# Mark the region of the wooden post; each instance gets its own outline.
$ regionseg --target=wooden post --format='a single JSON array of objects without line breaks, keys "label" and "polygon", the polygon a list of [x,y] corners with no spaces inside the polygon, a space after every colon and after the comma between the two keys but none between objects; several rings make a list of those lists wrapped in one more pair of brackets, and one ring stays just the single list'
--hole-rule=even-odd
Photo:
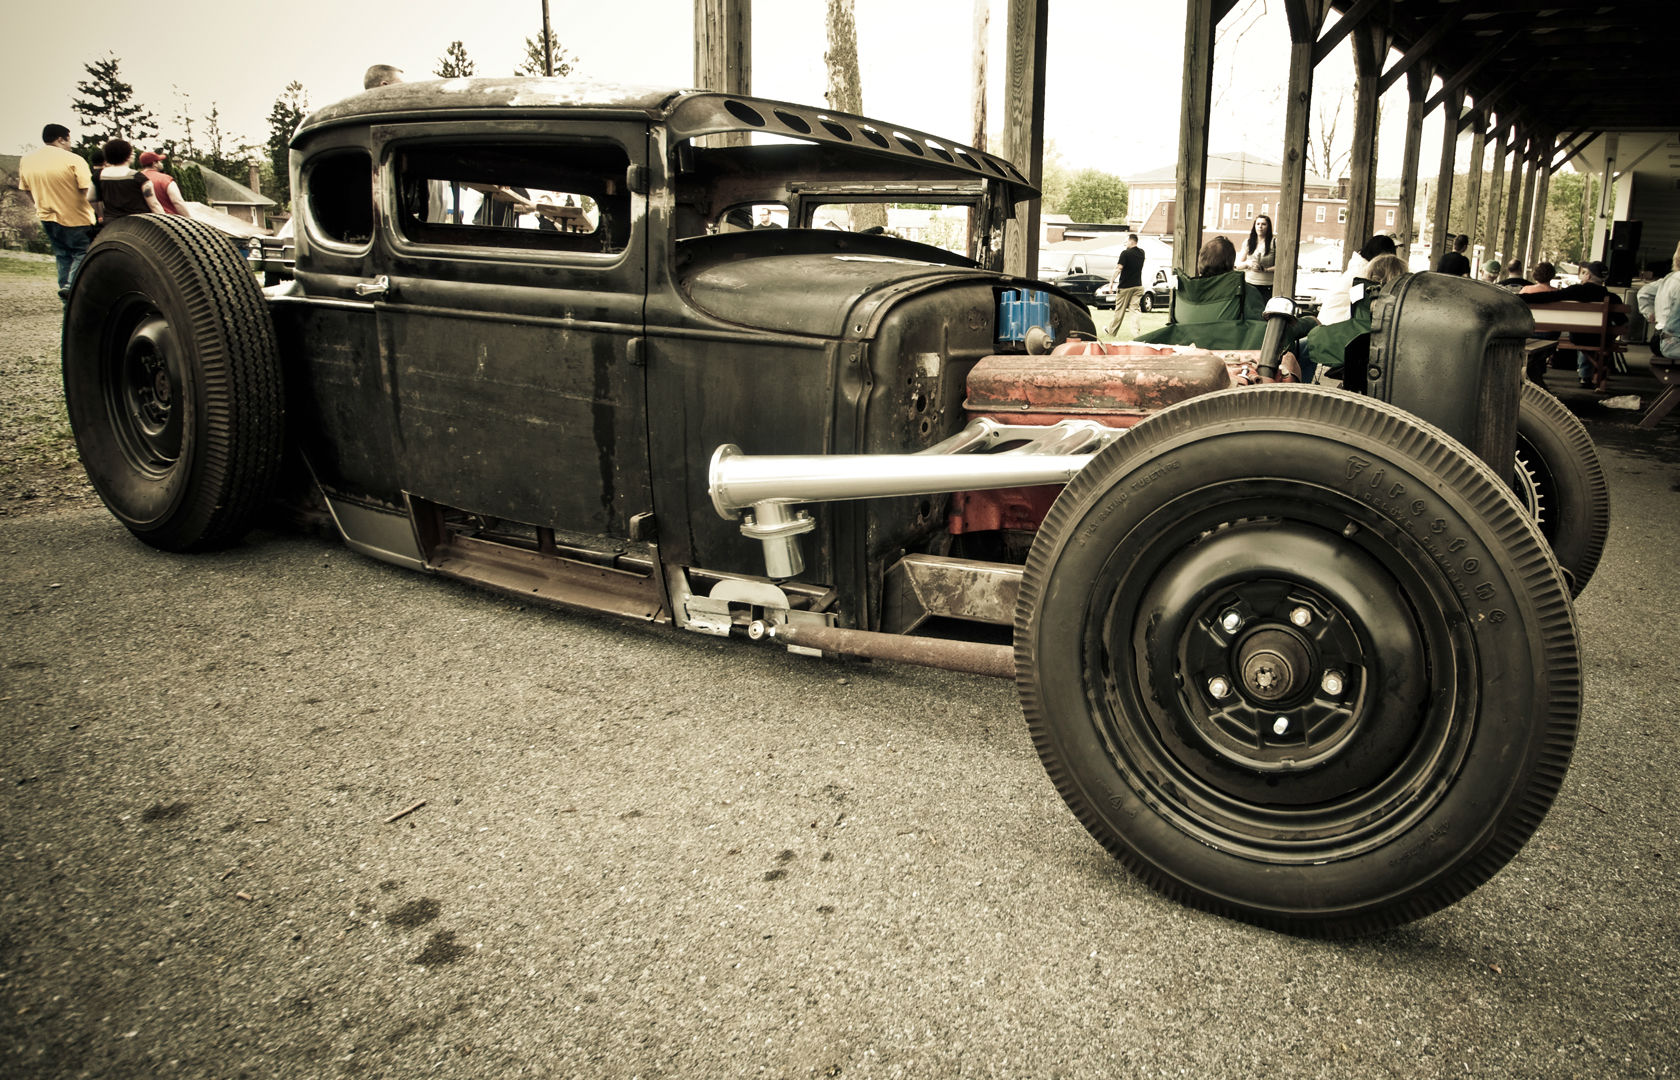
[{"label": "wooden post", "polygon": [[1210,113],[1214,40],[1217,23],[1214,0],[1187,0],[1181,97],[1180,129],[1175,216],[1173,227],[1173,261],[1177,268],[1194,275],[1197,256],[1202,240],[1202,224],[1205,206],[1208,145],[1207,134]]},{"label": "wooden post", "polygon": [[1501,221],[1500,245],[1498,257],[1503,261],[1509,261],[1514,252],[1519,220],[1526,155],[1526,135],[1519,129],[1513,131],[1511,162],[1503,217]]},{"label": "wooden post", "polygon": [[1373,232],[1375,213],[1375,184],[1378,155],[1377,117],[1380,94],[1379,83],[1387,47],[1387,34],[1373,22],[1364,22],[1353,28],[1352,39],[1356,75],[1354,83],[1355,94],[1349,195],[1342,251],[1342,265],[1345,270],[1353,253]]},{"label": "wooden post", "polygon": [[1277,221],[1277,255],[1273,288],[1275,296],[1293,297],[1299,253],[1305,182],[1305,147],[1307,143],[1314,69],[1313,56],[1318,34],[1328,10],[1329,0],[1283,0],[1290,31],[1291,43],[1288,69],[1283,161]]},{"label": "wooden post", "polygon": [[1441,258],[1452,249],[1452,234],[1449,230],[1452,190],[1454,179],[1459,116],[1462,110],[1463,92],[1455,89],[1443,98],[1443,140],[1435,200],[1435,217],[1431,234],[1431,263],[1438,267]]},{"label": "wooden post", "polygon": [[[1491,257],[1496,244],[1501,226],[1501,217],[1506,145],[1507,124],[1502,117],[1491,149],[1494,155],[1492,173],[1488,184],[1489,190],[1485,225],[1480,235],[1485,237],[1484,248],[1486,255]],[[1472,245],[1473,277],[1479,277],[1479,263],[1474,254],[1474,245],[1479,236],[1472,233]]]},{"label": "wooden post", "polygon": [[1531,138],[1528,152],[1525,156],[1525,167],[1520,217],[1511,252],[1511,257],[1522,261],[1525,272],[1533,267],[1528,253],[1532,215],[1534,210],[1536,189],[1538,181],[1537,174],[1543,171],[1535,160],[1540,144],[1539,138]]},{"label": "wooden post", "polygon": [[[1010,113],[1005,130],[1004,155],[1026,174],[1035,189],[1042,183],[1046,39],[1049,0],[1009,0],[1007,35],[1009,56],[1007,95]],[[1037,275],[1041,200],[1036,198],[1017,204],[1014,216],[1005,227],[1004,264],[1006,272],[1027,276]]]},{"label": "wooden post", "polygon": [[1542,140],[1543,155],[1539,160],[1536,170],[1534,202],[1534,209],[1528,246],[1525,256],[1525,263],[1531,272],[1534,265],[1544,258],[1544,243],[1552,159],[1557,149],[1557,137],[1553,135]]},{"label": "wooden post", "polygon": [[[694,17],[694,85],[699,88],[744,95],[751,94],[751,0],[695,0]],[[745,146],[750,140],[746,132],[707,137],[707,145]]]},{"label": "wooden post", "polygon": [[1409,259],[1411,246],[1417,235],[1415,224],[1415,211],[1420,201],[1417,196],[1417,186],[1424,107],[1430,77],[1428,65],[1420,65],[1407,72],[1408,105],[1401,185],[1397,215],[1397,244],[1401,257]]},{"label": "wooden post", "polygon": [[975,31],[973,50],[974,81],[971,85],[973,100],[973,132],[970,144],[977,149],[985,150],[987,146],[987,105],[989,74],[988,67],[990,0],[975,0],[975,11],[974,15]]},{"label": "wooden post", "polygon": [[1467,218],[1463,225],[1463,232],[1475,237],[1480,219],[1481,201],[1486,153],[1488,114],[1479,108],[1470,112],[1470,124],[1473,131],[1466,190]]}]

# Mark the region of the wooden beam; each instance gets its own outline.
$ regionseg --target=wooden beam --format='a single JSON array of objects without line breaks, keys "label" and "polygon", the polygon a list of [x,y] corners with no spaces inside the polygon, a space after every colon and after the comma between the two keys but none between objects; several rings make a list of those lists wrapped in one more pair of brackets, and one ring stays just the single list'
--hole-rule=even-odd
[{"label": "wooden beam", "polygon": [[1443,123],[1443,141],[1438,175],[1433,226],[1431,233],[1431,261],[1438,267],[1440,259],[1452,248],[1449,224],[1458,132],[1454,120],[1462,109],[1463,92],[1455,87],[1448,95],[1447,123]]},{"label": "wooden beam", "polygon": [[1367,22],[1356,27],[1353,32],[1353,49],[1355,64],[1354,99],[1354,125],[1351,145],[1349,194],[1342,252],[1342,265],[1345,270],[1351,255],[1373,231],[1375,211],[1375,186],[1378,157],[1378,86],[1388,42],[1387,32],[1375,23]]},{"label": "wooden beam", "polygon": [[[732,94],[749,95],[751,90],[751,0],[694,0],[694,83],[696,87]],[[707,145],[746,146],[751,138],[745,131],[714,136],[707,139]]]},{"label": "wooden beam", "polygon": [[1401,184],[1397,217],[1398,233],[1396,240],[1402,257],[1409,259],[1411,246],[1417,234],[1415,219],[1417,203],[1417,176],[1421,151],[1421,140],[1424,115],[1423,104],[1431,77],[1429,64],[1425,63],[1407,72],[1408,104]]},{"label": "wooden beam", "polygon": [[1515,250],[1515,241],[1518,233],[1523,184],[1527,164],[1526,135],[1521,129],[1517,129],[1512,144],[1511,162],[1503,216],[1501,220],[1500,245],[1497,256],[1503,261],[1509,259]]},{"label": "wooden beam", "polygon": [[1538,176],[1543,170],[1537,167],[1533,156],[1540,140],[1534,138],[1529,152],[1525,156],[1523,175],[1523,186],[1520,215],[1514,242],[1510,249],[1511,257],[1522,260],[1525,270],[1532,266],[1529,253],[1532,218],[1535,206],[1535,198]]},{"label": "wooden beam", "polygon": [[[1493,90],[1482,96],[1474,98],[1475,111],[1486,117],[1491,117],[1500,99],[1521,82],[1523,78],[1527,77],[1527,73],[1513,73],[1496,86]],[[1463,129],[1463,121],[1459,130]]]},{"label": "wooden beam", "polygon": [[[1461,16],[1455,12],[1442,20],[1417,40],[1384,74],[1379,85],[1379,93],[1386,93],[1398,79],[1404,75],[1417,63],[1428,57],[1435,45],[1455,29]],[[1425,113],[1432,111],[1438,102],[1430,101],[1425,108]]]},{"label": "wooden beam", "polygon": [[1525,255],[1525,264],[1531,273],[1536,264],[1544,258],[1544,239],[1549,197],[1550,157],[1555,152],[1557,141],[1556,136],[1550,136],[1544,139],[1544,155],[1535,168],[1534,212],[1531,222],[1529,240]]},{"label": "wooden beam", "polygon": [[1473,130],[1466,191],[1467,220],[1462,223],[1464,232],[1472,236],[1476,235],[1481,216],[1481,201],[1486,152],[1488,114],[1479,108],[1468,112]]},{"label": "wooden beam", "polygon": [[1175,219],[1173,226],[1173,260],[1177,268],[1188,274],[1194,274],[1198,249],[1201,244],[1203,214],[1205,209],[1208,141],[1215,32],[1217,25],[1216,0],[1187,0],[1183,64]]},{"label": "wooden beam", "polygon": [[1479,234],[1472,234],[1472,245],[1480,238],[1487,253],[1492,255],[1501,227],[1501,215],[1503,204],[1505,158],[1507,151],[1506,141],[1508,126],[1502,119],[1495,135],[1492,151],[1494,155],[1492,173],[1487,186],[1488,193],[1485,223]]},{"label": "wooden beam", "polygon": [[1342,13],[1341,18],[1315,44],[1313,61],[1316,68],[1329,55],[1350,32],[1363,23],[1371,13],[1383,0],[1357,0]]},{"label": "wooden beam", "polygon": [[1468,64],[1446,79],[1442,88],[1426,103],[1428,108],[1432,108],[1446,100],[1448,94],[1462,87],[1477,73],[1503,51],[1507,43],[1502,40],[1491,45]]},{"label": "wooden beam", "polygon": [[751,94],[751,0],[694,0],[694,78],[696,87],[743,95]]},{"label": "wooden beam", "polygon": [[[1005,133],[1005,156],[1026,174],[1034,189],[1041,186],[1044,137],[1044,98],[1048,0],[1009,0],[1007,34],[1009,63],[1006,100],[1012,105]],[[1014,216],[1005,228],[1004,261],[1006,272],[1036,277],[1042,200],[1035,198],[1016,204]]]},{"label": "wooden beam", "polygon": [[1274,295],[1293,296],[1299,256],[1301,218],[1305,191],[1305,147],[1307,143],[1314,69],[1313,52],[1330,0],[1283,0],[1292,42],[1289,56],[1284,137],[1284,152],[1276,229],[1277,237],[1277,256],[1274,274]]},{"label": "wooden beam", "polygon": [[1577,140],[1562,148],[1562,154],[1555,154],[1549,165],[1548,172],[1554,172],[1565,163],[1579,154],[1602,134],[1602,132],[1579,132],[1570,138]]}]

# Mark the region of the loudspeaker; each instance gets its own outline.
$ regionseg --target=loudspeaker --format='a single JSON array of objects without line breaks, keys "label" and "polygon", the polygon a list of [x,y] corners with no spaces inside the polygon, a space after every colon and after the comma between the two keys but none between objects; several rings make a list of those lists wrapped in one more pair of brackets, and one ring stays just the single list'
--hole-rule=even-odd
[{"label": "loudspeaker", "polygon": [[1634,249],[1613,247],[1609,253],[1606,282],[1608,286],[1623,288],[1631,286],[1633,277],[1638,273]]},{"label": "loudspeaker", "polygon": [[1642,222],[1635,220],[1613,222],[1610,247],[1608,254],[1608,273],[1606,284],[1618,287],[1630,287],[1633,277],[1638,273],[1637,254],[1641,241]]}]

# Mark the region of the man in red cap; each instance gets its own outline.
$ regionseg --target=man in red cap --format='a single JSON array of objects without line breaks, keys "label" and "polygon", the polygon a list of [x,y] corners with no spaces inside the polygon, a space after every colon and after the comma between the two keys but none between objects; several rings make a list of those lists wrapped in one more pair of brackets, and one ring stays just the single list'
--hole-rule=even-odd
[{"label": "man in red cap", "polygon": [[159,168],[166,155],[148,151],[140,154],[138,163],[141,173],[152,183],[153,193],[165,212],[182,216],[190,216],[186,208],[186,200],[175,180]]}]

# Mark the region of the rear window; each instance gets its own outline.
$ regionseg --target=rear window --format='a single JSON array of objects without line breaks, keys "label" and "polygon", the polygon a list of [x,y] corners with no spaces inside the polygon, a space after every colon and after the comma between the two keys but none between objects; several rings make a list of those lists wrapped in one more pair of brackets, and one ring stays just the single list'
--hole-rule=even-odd
[{"label": "rear window", "polygon": [[502,141],[429,144],[400,148],[394,156],[398,198],[398,224],[404,235],[416,242],[483,247],[566,251],[612,256],[626,249],[631,231],[631,199],[625,185],[629,157],[619,145],[597,141],[511,144]]},{"label": "rear window", "polygon": [[311,161],[305,181],[310,220],[320,238],[346,246],[361,247],[370,243],[373,226],[373,203],[372,160],[364,150],[346,150],[317,156]]}]

